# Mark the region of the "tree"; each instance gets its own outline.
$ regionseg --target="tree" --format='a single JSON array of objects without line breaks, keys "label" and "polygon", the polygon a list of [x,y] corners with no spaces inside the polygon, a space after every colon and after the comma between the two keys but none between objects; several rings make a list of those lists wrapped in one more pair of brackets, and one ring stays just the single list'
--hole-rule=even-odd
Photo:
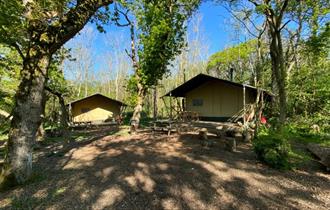
[{"label": "tree", "polygon": [[[69,138],[69,134],[68,125],[69,115],[68,110],[65,103],[64,97],[68,95],[69,95],[70,91],[69,86],[67,82],[64,77],[63,66],[64,59],[68,58],[70,59],[69,51],[64,48],[62,48],[55,54],[54,54],[52,62],[49,68],[49,75],[47,80],[46,83],[45,89],[50,93],[56,97],[57,97],[60,105],[60,128],[62,136],[66,139]],[[68,140],[64,141],[68,143]]]},{"label": "tree", "polygon": [[136,93],[135,107],[131,121],[133,130],[135,130],[139,125],[144,99],[150,87],[156,86],[159,80],[169,71],[168,67],[184,46],[184,38],[186,27],[186,21],[199,4],[199,0],[177,0],[159,1],[142,0],[138,1],[127,1],[122,4],[131,11],[135,19],[137,29],[135,29],[135,23],[129,18],[129,14],[118,10],[118,15],[123,15],[128,23],[120,24],[117,19],[117,25],[126,25],[130,27],[131,37],[131,52],[128,53],[132,61],[135,73],[131,79],[131,85]]},{"label": "tree", "polygon": [[250,67],[250,57],[257,54],[257,39],[253,39],[248,41],[232,47],[226,49],[218,52],[212,55],[209,59],[207,67],[208,72],[215,72],[219,76],[225,79],[231,80],[232,73],[233,77],[234,81],[242,83],[248,81],[253,78],[249,71]]},{"label": "tree", "polygon": [[328,23],[318,29],[316,34],[312,32],[309,38],[302,43],[301,44],[300,54],[301,60],[299,65],[299,69],[294,69],[291,76],[288,80],[288,89],[290,117],[299,123],[301,127],[309,127],[316,124],[320,127],[322,131],[326,133],[330,132],[329,118],[330,108],[330,83],[328,82],[330,78],[330,64],[329,60],[330,44],[330,24]]},{"label": "tree", "polygon": [[78,37],[72,42],[68,46],[71,50],[72,58],[67,60],[65,63],[67,68],[70,72],[70,78],[75,84],[75,94],[77,98],[82,97],[87,97],[90,92],[91,80],[92,75],[93,59],[93,55],[92,49],[93,39],[95,31],[90,27],[86,27],[80,32]]},{"label": "tree", "polygon": [[45,85],[49,67],[53,54],[82,29],[87,22],[91,20],[95,12],[100,20],[106,20],[106,13],[97,13],[98,9],[104,6],[111,4],[113,0],[89,0],[71,1],[67,0],[55,1],[47,0],[41,1],[37,0],[11,1],[6,1],[2,0],[0,6],[0,42],[17,50],[23,61],[21,68],[21,81],[15,96],[15,107],[13,111],[13,117],[9,133],[8,146],[8,150],[1,176],[1,183],[22,183],[29,179],[32,173],[32,150],[36,132],[40,124],[42,111]]},{"label": "tree", "polygon": [[17,52],[11,48],[0,45],[0,100],[0,110],[7,111],[5,112],[11,113],[14,102],[13,97],[14,99],[15,91],[17,88],[19,80],[19,68],[22,62]]}]

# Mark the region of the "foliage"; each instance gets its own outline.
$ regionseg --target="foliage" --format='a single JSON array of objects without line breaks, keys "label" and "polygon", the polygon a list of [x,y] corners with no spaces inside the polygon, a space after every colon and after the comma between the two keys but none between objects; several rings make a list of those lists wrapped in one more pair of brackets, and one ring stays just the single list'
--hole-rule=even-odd
[{"label": "foliage", "polygon": [[136,78],[133,74],[129,79],[127,83],[127,87],[126,87],[130,92],[130,93],[127,99],[126,100],[128,104],[129,105],[134,107],[137,102],[137,96],[138,98],[137,94],[138,90],[137,89],[137,83]]},{"label": "foliage", "polygon": [[330,64],[328,56],[330,51],[329,39],[329,22],[320,31],[317,35],[313,35],[304,43],[301,54],[304,60],[301,64],[299,69],[295,69],[290,77],[288,85],[289,107],[291,118],[309,128],[314,124],[318,125],[321,129],[322,132],[330,132],[330,85],[329,81],[330,77]]},{"label": "foliage", "polygon": [[231,79],[230,72],[231,68],[233,71],[233,80],[237,82],[243,83],[248,81],[252,81],[251,78],[253,78],[253,67],[250,66],[257,55],[257,39],[252,39],[247,41],[231,47],[225,49],[214,54],[209,58],[207,66],[207,71],[211,73],[215,72],[221,77],[225,79]]},{"label": "foliage", "polygon": [[6,111],[10,113],[12,108],[14,104],[14,102],[13,98],[18,85],[19,79],[19,73],[21,62],[22,62],[16,51],[15,51],[10,48],[0,45],[0,100],[0,110],[2,110]]},{"label": "foliage", "polygon": [[147,88],[158,84],[158,80],[162,79],[164,75],[168,73],[170,64],[180,52],[185,45],[185,41],[186,21],[199,4],[199,0],[192,0],[159,1],[141,0],[132,2],[129,1],[124,3],[125,6],[131,9],[136,19],[138,44],[137,50],[139,66],[138,76],[142,79],[142,85]]},{"label": "foliage", "polygon": [[[329,133],[316,131],[308,125],[309,123],[305,121],[304,122],[305,118],[301,117],[300,119],[295,118],[290,121],[284,126],[279,129],[274,128],[272,123],[271,128],[262,127],[259,132],[257,136],[253,141],[253,148],[257,155],[258,159],[275,168],[282,169],[289,169],[301,163],[308,161],[313,158],[309,154],[302,150],[300,145],[306,145],[309,143],[314,143],[318,144],[322,146],[330,146],[330,137]],[[298,147],[294,146],[298,144]]]},{"label": "foliage", "polygon": [[310,122],[306,122],[306,118],[300,117],[301,118],[296,118],[291,120],[291,122],[288,122],[286,126],[282,128],[282,135],[287,139],[292,142],[296,142],[305,144],[310,143],[316,143],[325,146],[330,146],[330,137],[329,132],[323,130],[317,131],[310,126]]},{"label": "foliage", "polygon": [[317,57],[316,59],[329,56],[330,44],[330,22],[327,22],[324,27],[322,27],[319,34],[317,35],[312,35],[305,43],[305,53],[310,55],[310,54],[314,55],[314,58]]},{"label": "foliage", "polygon": [[256,48],[256,41],[257,40],[253,39],[248,41],[228,48],[218,52],[212,55],[209,59],[207,67],[208,70],[215,68],[227,69],[230,67],[234,67],[235,63],[233,62],[243,61],[243,62],[247,60],[254,51],[255,54]]},{"label": "foliage", "polygon": [[260,132],[253,142],[253,147],[258,159],[259,159],[272,167],[279,169],[290,169],[291,167],[289,160],[289,153],[291,152],[291,148],[289,143],[287,139],[282,135],[277,132],[279,131],[271,131],[267,129],[264,129],[264,130]]},{"label": "foliage", "polygon": [[62,48],[53,55],[53,58],[49,68],[49,74],[46,86],[48,87],[54,91],[60,93],[64,95],[67,95],[70,91],[68,83],[65,79],[64,77],[64,73],[62,68],[62,64],[65,59],[69,59],[71,58],[70,53],[70,51],[64,48]]}]

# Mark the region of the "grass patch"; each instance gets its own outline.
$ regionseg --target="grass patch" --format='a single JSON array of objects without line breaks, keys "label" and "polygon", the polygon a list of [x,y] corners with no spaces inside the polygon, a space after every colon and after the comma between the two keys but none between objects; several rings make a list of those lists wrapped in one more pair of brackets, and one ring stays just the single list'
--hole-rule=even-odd
[{"label": "grass patch", "polygon": [[313,159],[311,155],[307,152],[302,151],[294,149],[292,149],[289,153],[289,157],[290,163],[291,163],[293,167],[295,167],[312,160]]},{"label": "grass patch", "polygon": [[330,147],[330,136],[329,136],[325,134],[320,134],[304,133],[300,133],[302,134],[291,135],[290,139],[291,141],[300,142],[305,144],[312,143],[320,144],[322,146],[326,146]]},{"label": "grass patch", "polygon": [[254,148],[259,158],[260,159],[269,165],[276,168],[291,168],[289,166],[295,167],[305,163],[312,160],[313,158],[309,152],[307,152],[306,148],[307,144],[311,143],[315,143],[324,146],[330,146],[330,135],[323,133],[315,133],[305,130],[303,130],[289,124],[285,126],[280,129],[275,130],[275,129],[262,128],[259,133],[257,137],[254,141]]},{"label": "grass patch", "polygon": [[254,139],[253,144],[253,148],[256,154],[258,159],[270,166],[277,169],[291,169],[290,155],[289,155],[292,151],[291,152],[291,147],[286,138],[273,131],[269,131],[267,132],[263,132],[261,133]]},{"label": "grass patch", "polygon": [[123,125],[119,127],[119,130],[114,130],[109,132],[108,135],[121,136],[126,136],[130,135],[129,132],[130,126],[124,125]]},{"label": "grass patch", "polygon": [[71,135],[71,139],[76,142],[81,142],[85,140],[89,137],[91,136],[87,133],[79,132],[73,132]]},{"label": "grass patch", "polygon": [[281,134],[282,135],[290,141],[307,144],[310,143],[315,143],[319,144],[323,146],[330,146],[330,134],[326,133],[316,133],[310,130],[303,129],[294,125],[290,124],[288,125],[287,125],[282,129]]}]

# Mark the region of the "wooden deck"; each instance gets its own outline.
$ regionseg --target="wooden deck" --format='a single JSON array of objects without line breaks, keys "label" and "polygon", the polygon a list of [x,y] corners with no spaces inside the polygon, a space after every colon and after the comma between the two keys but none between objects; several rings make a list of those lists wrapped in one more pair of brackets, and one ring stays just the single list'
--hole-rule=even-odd
[{"label": "wooden deck", "polygon": [[116,122],[93,122],[89,121],[89,122],[70,123],[70,126],[69,127],[73,129],[81,129],[95,127],[113,126],[117,126],[119,124]]},{"label": "wooden deck", "polygon": [[177,121],[163,120],[159,120],[155,122],[152,122],[151,124],[154,131],[160,131],[167,132],[169,136],[172,132],[180,133],[183,132],[198,132],[202,129],[207,129],[207,133],[215,134],[219,136],[223,136],[228,135],[229,132],[232,137],[242,137],[242,134],[243,130],[241,126],[239,124],[230,122],[224,122],[202,121],[197,121],[183,122]]}]

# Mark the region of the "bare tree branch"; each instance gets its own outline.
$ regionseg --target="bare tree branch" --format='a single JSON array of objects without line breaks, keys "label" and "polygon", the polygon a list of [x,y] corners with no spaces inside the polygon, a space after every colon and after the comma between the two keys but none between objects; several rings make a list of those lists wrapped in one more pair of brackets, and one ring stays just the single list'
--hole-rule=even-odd
[{"label": "bare tree branch", "polygon": [[286,9],[288,5],[288,1],[290,0],[284,0],[284,2],[280,10],[280,11],[277,22],[280,23],[282,19]]},{"label": "bare tree branch", "polygon": [[279,30],[280,31],[290,22],[292,21],[290,20],[287,21],[287,22],[283,24]]},{"label": "bare tree branch", "polygon": [[231,12],[233,11],[227,8],[228,7],[223,6],[231,15],[243,25],[250,34],[256,38],[258,38],[258,36],[253,33],[249,28],[244,21],[241,20],[238,16],[233,13],[235,12]]},{"label": "bare tree branch", "polygon": [[54,38],[53,43],[50,49],[52,53],[58,49],[82,29],[99,8],[113,3],[113,0],[81,0],[77,2],[75,7],[71,9],[64,15],[59,19],[58,23],[49,26],[47,32],[50,38]]}]

